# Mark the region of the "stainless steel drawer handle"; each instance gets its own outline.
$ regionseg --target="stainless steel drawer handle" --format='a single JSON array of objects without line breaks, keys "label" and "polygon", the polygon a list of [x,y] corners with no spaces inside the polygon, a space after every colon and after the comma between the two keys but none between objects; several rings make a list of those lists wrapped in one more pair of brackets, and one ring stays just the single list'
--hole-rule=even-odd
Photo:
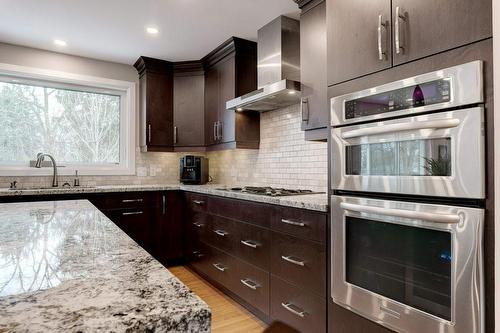
[{"label": "stainless steel drawer handle", "polygon": [[241,244],[242,244],[255,249],[259,246],[258,245],[256,242],[249,240],[241,240]]},{"label": "stainless steel drawer handle", "polygon": [[281,219],[281,222],[287,224],[297,226],[304,227],[307,225],[304,223],[299,221],[295,221],[288,219]]},{"label": "stainless steel drawer handle", "polygon": [[134,212],[123,212],[122,214],[123,216],[134,215],[138,215],[143,214],[143,211],[138,211]]},{"label": "stainless steel drawer handle", "polygon": [[192,254],[199,258],[203,257],[204,255],[205,254],[198,252],[200,251],[193,251]]},{"label": "stainless steel drawer handle", "polygon": [[139,202],[143,202],[143,199],[123,199],[122,202],[125,203]]},{"label": "stainless steel drawer handle", "polygon": [[203,224],[198,223],[194,222],[193,225],[199,228],[202,228],[203,226]]},{"label": "stainless steel drawer handle", "polygon": [[295,259],[291,256],[281,256],[282,259],[290,263],[300,266],[305,266],[305,262],[300,260],[300,259],[295,258]]},{"label": "stainless steel drawer handle", "polygon": [[282,307],[283,307],[290,312],[302,318],[303,318],[308,314],[302,309],[289,302],[285,302],[287,303],[281,303]]},{"label": "stainless steel drawer handle", "polygon": [[203,205],[204,203],[204,201],[196,200],[192,200],[193,203],[197,205]]},{"label": "stainless steel drawer handle", "polygon": [[229,234],[227,233],[229,232],[227,232],[223,230],[214,230],[213,232],[218,235],[224,237]]},{"label": "stainless steel drawer handle", "polygon": [[242,284],[249,288],[253,290],[257,290],[258,286],[259,287],[261,286],[256,282],[252,280],[247,278],[248,279],[242,279],[240,280]]},{"label": "stainless steel drawer handle", "polygon": [[353,204],[342,202],[340,205],[341,208],[348,211],[352,211],[362,213],[374,214],[405,218],[414,219],[418,219],[438,223],[459,223],[461,219],[459,215],[455,214],[444,214],[424,212],[415,211],[400,209],[393,209],[380,207],[368,206]]},{"label": "stainless steel drawer handle", "polygon": [[218,270],[222,272],[225,272],[227,269],[227,267],[224,267],[222,264],[218,263],[214,263],[213,266]]}]

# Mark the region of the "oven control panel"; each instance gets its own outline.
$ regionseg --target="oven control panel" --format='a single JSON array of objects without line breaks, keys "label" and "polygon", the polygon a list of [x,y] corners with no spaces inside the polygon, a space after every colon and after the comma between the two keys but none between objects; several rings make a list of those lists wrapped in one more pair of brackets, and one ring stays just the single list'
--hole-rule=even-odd
[{"label": "oven control panel", "polygon": [[451,83],[449,78],[445,78],[414,85],[392,90],[355,99],[345,101],[345,119],[352,119],[403,110],[418,107],[446,102],[449,102],[451,97]]}]

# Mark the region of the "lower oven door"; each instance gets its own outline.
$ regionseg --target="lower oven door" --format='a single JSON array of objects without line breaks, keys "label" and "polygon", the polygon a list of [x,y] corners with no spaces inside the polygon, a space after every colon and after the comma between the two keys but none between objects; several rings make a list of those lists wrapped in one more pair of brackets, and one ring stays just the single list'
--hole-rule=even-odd
[{"label": "lower oven door", "polygon": [[331,183],[334,190],[365,191],[387,193],[400,193],[414,195],[425,195],[464,198],[476,198],[480,199],[485,197],[484,183],[485,183],[483,111],[482,106],[468,109],[437,113],[332,129]]},{"label": "lower oven door", "polygon": [[352,197],[331,196],[332,248],[331,296],[334,302],[378,323],[400,332],[483,333],[483,269],[482,238],[484,213],[483,209],[401,202]]}]

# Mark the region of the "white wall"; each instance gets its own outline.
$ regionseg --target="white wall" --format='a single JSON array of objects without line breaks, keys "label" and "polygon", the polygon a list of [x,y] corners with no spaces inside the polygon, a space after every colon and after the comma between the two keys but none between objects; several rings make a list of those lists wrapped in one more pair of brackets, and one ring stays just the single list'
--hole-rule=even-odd
[{"label": "white wall", "polygon": [[495,157],[494,161],[495,165],[495,250],[495,332],[500,333],[500,1],[496,0],[493,0],[493,42],[494,86],[494,106],[495,110],[494,115],[495,141]]}]

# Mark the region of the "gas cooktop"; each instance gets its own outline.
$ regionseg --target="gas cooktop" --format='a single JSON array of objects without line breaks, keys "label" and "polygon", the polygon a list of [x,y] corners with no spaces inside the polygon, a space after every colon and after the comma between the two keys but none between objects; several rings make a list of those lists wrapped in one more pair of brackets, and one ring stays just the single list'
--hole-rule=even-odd
[{"label": "gas cooktop", "polygon": [[311,190],[295,189],[290,189],[267,187],[243,186],[245,187],[236,187],[224,189],[223,190],[235,192],[245,193],[258,195],[273,196],[290,196],[297,195],[316,194],[320,194],[325,192],[315,192]]}]

